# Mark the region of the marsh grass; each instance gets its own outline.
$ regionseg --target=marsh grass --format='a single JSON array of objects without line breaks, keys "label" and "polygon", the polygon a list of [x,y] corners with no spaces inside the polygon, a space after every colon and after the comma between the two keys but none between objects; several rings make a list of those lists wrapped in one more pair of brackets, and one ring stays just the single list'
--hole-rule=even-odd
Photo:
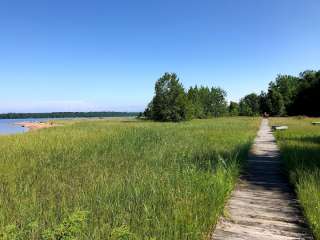
[{"label": "marsh grass", "polygon": [[319,119],[297,117],[295,118],[278,118],[272,119],[272,124],[283,124],[288,125],[289,130],[282,132],[277,132],[276,137],[282,153],[282,157],[287,168],[291,182],[295,185],[297,194],[309,222],[316,238],[316,239],[320,239],[320,126],[315,126],[310,123],[314,121],[319,121]]},{"label": "marsh grass", "polygon": [[[14,136],[0,137],[0,236],[16,236],[12,239],[178,239],[205,239],[222,212],[226,198],[232,190],[242,162],[246,156],[259,124],[259,118],[220,118],[212,120],[198,120],[182,123],[159,123],[139,121],[81,121],[62,127],[53,128]],[[70,233],[72,224],[76,224],[76,231]]]}]

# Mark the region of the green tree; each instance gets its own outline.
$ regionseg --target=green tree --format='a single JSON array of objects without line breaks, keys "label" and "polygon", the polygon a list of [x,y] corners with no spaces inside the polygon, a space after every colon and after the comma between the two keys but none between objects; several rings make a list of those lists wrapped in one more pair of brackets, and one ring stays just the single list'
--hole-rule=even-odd
[{"label": "green tree", "polygon": [[254,93],[247,95],[243,98],[240,101],[239,105],[240,111],[240,115],[245,116],[256,116],[260,114],[260,100],[258,95]]},{"label": "green tree", "polygon": [[200,92],[198,87],[196,86],[194,87],[190,87],[187,94],[189,102],[190,102],[190,108],[192,113],[192,117],[195,118],[205,118],[206,116],[203,103],[201,97],[199,93]]},{"label": "green tree", "polygon": [[179,81],[178,76],[174,73],[166,73],[155,83],[155,95],[145,111],[145,116],[151,119],[158,121],[172,121],[176,122],[186,120],[191,117],[191,111],[187,96],[182,85]]},{"label": "green tree", "polygon": [[[239,103],[240,115],[255,115],[266,112],[273,116],[296,115],[320,116],[320,94],[320,71],[308,70],[300,73],[299,77],[288,75],[278,75],[275,81],[270,82],[267,94],[263,92],[258,96],[255,94],[251,94],[244,97]],[[259,100],[257,102],[257,96]]]},{"label": "green tree", "polygon": [[239,114],[240,109],[239,108],[239,104],[235,102],[233,102],[231,101],[229,105],[228,110],[230,116],[238,116]]},{"label": "green tree", "polygon": [[199,97],[201,102],[205,117],[209,117],[210,115],[210,89],[207,87],[201,86],[199,90]]},{"label": "green tree", "polygon": [[[274,116],[281,116],[285,114],[285,106],[282,95],[281,94],[279,90],[278,92],[278,89],[271,87],[268,92],[268,103],[267,103],[269,107],[268,107],[270,110],[270,114]],[[272,83],[271,84],[272,86]]]},{"label": "green tree", "polygon": [[[273,99],[269,99],[269,107],[272,114],[275,115],[282,115],[289,114],[292,110],[292,105],[297,94],[299,88],[300,82],[298,77],[296,77],[288,75],[278,75],[275,81],[269,84],[269,88],[268,95],[273,97]],[[272,103],[276,104],[276,106],[274,106],[270,105]],[[281,112],[274,112],[278,109]],[[283,104],[283,106],[280,105]]]},{"label": "green tree", "polygon": [[262,114],[266,113],[269,114],[270,114],[270,104],[269,102],[267,93],[266,93],[263,91],[262,91],[259,96],[260,112]]},{"label": "green tree", "polygon": [[320,71],[306,71],[300,74],[300,83],[297,95],[294,101],[291,114],[294,115],[320,116],[320,104],[319,106],[320,98]]},{"label": "green tree", "polygon": [[210,89],[209,102],[210,115],[215,117],[219,117],[225,115],[227,111],[226,92],[220,88],[217,88],[213,87]]},{"label": "green tree", "polygon": [[188,92],[188,98],[192,106],[193,116],[197,118],[215,117],[223,116],[227,111],[226,92],[220,88],[214,87],[210,88],[202,86],[200,88],[196,87],[191,87]]}]

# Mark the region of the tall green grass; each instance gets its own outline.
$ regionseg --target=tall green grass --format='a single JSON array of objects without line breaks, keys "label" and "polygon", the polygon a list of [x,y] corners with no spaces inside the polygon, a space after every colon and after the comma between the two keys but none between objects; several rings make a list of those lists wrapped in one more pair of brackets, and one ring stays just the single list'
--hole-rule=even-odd
[{"label": "tall green grass", "polygon": [[0,137],[0,239],[177,239],[205,239],[221,214],[226,198],[233,188],[235,180],[238,175],[241,163],[246,157],[248,149],[259,125],[259,118],[221,118],[212,120],[198,120],[182,123],[160,123],[137,121],[97,121],[79,122],[69,125],[14,136]]},{"label": "tall green grass", "polygon": [[320,239],[320,126],[315,126],[311,125],[311,121],[319,121],[319,119],[303,118],[276,118],[272,120],[272,124],[283,124],[288,125],[289,130],[282,132],[277,132],[276,137],[281,149],[283,159],[287,168],[291,182],[295,185],[297,194],[304,210],[306,216],[317,239]]}]

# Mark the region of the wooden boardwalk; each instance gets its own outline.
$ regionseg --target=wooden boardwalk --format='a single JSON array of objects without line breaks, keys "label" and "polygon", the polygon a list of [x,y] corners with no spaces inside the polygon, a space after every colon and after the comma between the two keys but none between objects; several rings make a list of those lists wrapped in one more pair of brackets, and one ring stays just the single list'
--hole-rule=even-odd
[{"label": "wooden boardwalk", "polygon": [[269,126],[267,119],[263,119],[257,136],[249,157],[247,167],[230,199],[227,204],[225,217],[221,218],[213,234],[211,239],[218,240],[251,240],[278,240],[301,239],[313,239],[308,227],[303,217],[294,193],[286,178],[282,174],[278,148]]}]

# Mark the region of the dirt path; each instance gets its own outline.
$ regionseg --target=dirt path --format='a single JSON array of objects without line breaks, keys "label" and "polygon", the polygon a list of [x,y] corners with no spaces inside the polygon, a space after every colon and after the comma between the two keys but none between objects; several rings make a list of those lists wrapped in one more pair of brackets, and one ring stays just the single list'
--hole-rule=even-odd
[{"label": "dirt path", "polygon": [[252,239],[263,240],[278,240],[301,239],[313,239],[306,223],[303,218],[297,201],[287,180],[282,174],[279,153],[274,137],[268,125],[268,120],[264,118],[254,144],[248,161],[248,165],[237,187],[231,197],[226,207],[226,217],[222,218],[218,224],[212,236],[212,239],[219,240],[248,240]]}]

